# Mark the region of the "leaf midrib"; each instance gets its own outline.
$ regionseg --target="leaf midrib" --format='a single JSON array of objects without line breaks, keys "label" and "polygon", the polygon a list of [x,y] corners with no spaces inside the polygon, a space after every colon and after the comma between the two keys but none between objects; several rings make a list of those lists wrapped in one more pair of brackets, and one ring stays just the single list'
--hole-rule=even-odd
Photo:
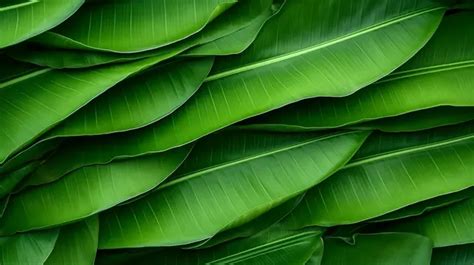
[{"label": "leaf midrib", "polygon": [[450,63],[435,65],[413,69],[393,73],[386,78],[374,83],[374,85],[377,84],[413,77],[430,74],[449,71],[472,67],[474,67],[474,60],[465,60],[467,61],[462,61]]},{"label": "leaf midrib", "polygon": [[445,7],[437,7],[433,8],[427,8],[417,11],[407,13],[373,25],[337,38],[326,41],[321,43],[288,53],[281,55],[279,55],[246,65],[209,76],[205,81],[207,82],[252,70],[262,67],[294,58],[324,48],[371,32],[412,18],[427,13],[445,9]]},{"label": "leaf midrib", "polygon": [[393,151],[391,151],[380,154],[373,155],[363,159],[357,160],[351,163],[346,164],[341,170],[365,164],[372,162],[402,155],[424,151],[437,148],[456,143],[469,140],[474,138],[474,134],[465,136],[457,137],[451,139],[440,141],[434,143],[430,143],[418,146],[410,147]]},{"label": "leaf midrib", "polygon": [[9,86],[13,85],[37,76],[44,74],[53,70],[54,69],[48,68],[45,69],[37,70],[24,75],[7,81],[3,83],[0,83],[0,89]]},{"label": "leaf midrib", "polygon": [[242,159],[238,159],[231,161],[227,161],[216,166],[211,166],[202,170],[198,170],[188,175],[184,175],[184,177],[173,180],[158,187],[157,190],[159,190],[194,178],[202,176],[208,173],[230,167],[247,162],[271,155],[278,153],[284,152],[289,150],[294,149],[317,142],[344,135],[358,133],[351,131],[349,132],[345,132],[317,137],[297,144],[294,144],[255,155],[249,156]]},{"label": "leaf midrib", "polygon": [[[313,237],[317,235],[318,233],[314,231],[310,231],[283,238],[248,249],[213,261],[207,264],[217,264],[216,262],[220,262],[218,264],[221,264],[221,262],[236,262],[245,260],[254,257],[267,253],[272,252],[278,249],[292,245]],[[227,263],[225,264],[231,264]]]}]

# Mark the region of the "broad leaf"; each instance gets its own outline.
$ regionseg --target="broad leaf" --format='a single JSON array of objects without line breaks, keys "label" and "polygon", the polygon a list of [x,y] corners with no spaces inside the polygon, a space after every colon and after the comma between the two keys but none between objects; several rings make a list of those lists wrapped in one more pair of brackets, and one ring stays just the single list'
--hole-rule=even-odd
[{"label": "broad leaf", "polygon": [[[95,51],[74,50],[57,48],[55,43],[63,44],[69,42],[64,37],[55,33],[49,32],[32,39],[33,43],[20,46],[8,51],[8,54],[19,60],[29,62],[54,68],[80,68],[109,63],[126,61],[155,56],[165,56],[169,58],[177,55],[193,47],[212,43],[250,26],[256,20],[260,20],[262,16],[266,16],[271,7],[272,0],[241,0],[226,11],[226,14],[218,17],[210,23],[201,31],[188,38],[171,45],[157,49],[145,52],[128,54],[120,54]],[[221,52],[215,48],[213,48],[214,53]],[[46,43],[53,47],[43,47]],[[208,48],[207,52],[212,52]]]},{"label": "broad leaf", "polygon": [[198,32],[210,21],[237,1],[231,0],[203,0],[198,3],[189,4],[188,0],[179,0],[169,1],[121,0],[119,1],[89,1],[76,13],[64,23],[54,29],[53,32],[60,34],[77,44],[72,48],[98,50],[129,53],[155,49],[178,41]]},{"label": "broad leaf", "polygon": [[349,243],[337,238],[329,238],[324,240],[324,251],[322,265],[345,265],[349,264],[354,265],[399,265],[403,264],[408,265],[430,265],[432,249],[432,242],[427,238],[419,235],[404,233],[383,233],[379,234],[365,234],[355,235],[353,243]]},{"label": "broad leaf", "polygon": [[50,138],[61,136],[72,136],[106,134],[134,129],[146,126],[170,114],[189,99],[197,90],[207,76],[212,66],[213,58],[204,58],[159,65],[125,80],[88,104],[49,132],[45,137]]},{"label": "broad leaf", "polygon": [[470,243],[474,243],[474,232],[472,228],[474,223],[473,210],[474,212],[474,197],[457,203],[448,207],[441,208],[421,216],[405,219],[395,223],[389,223],[382,227],[382,230],[395,231],[403,231],[412,232],[424,235],[432,239],[435,247],[440,247]]},{"label": "broad leaf", "polygon": [[[415,134],[410,138],[396,135],[388,135],[386,140],[379,141],[384,148],[378,148],[379,152],[375,152],[371,155],[359,156],[328,179],[307,192],[301,204],[291,214],[294,225],[298,227],[311,225],[330,226],[355,223],[373,218],[418,202],[442,195],[458,191],[474,185],[474,180],[471,176],[474,171],[474,127],[470,126],[465,130],[463,135],[459,135],[455,129],[449,130],[452,134],[440,139],[428,137],[433,134],[429,132]],[[367,146],[373,150],[370,143],[360,148],[364,154],[371,154],[363,149]],[[410,144],[404,144],[403,139],[410,139]],[[396,142],[395,148],[390,147],[392,142]]]},{"label": "broad leaf", "polygon": [[25,233],[7,237],[0,237],[0,260],[6,265],[22,264],[35,265],[43,265],[53,250],[58,237],[58,228],[53,230],[49,230],[36,232]]},{"label": "broad leaf", "polygon": [[474,107],[449,107],[445,106],[443,107],[437,107],[425,110],[421,110],[398,116],[381,119],[358,124],[350,127],[354,129],[369,129],[374,130],[374,129],[387,132],[406,132],[424,130],[443,126],[452,125],[474,120]]},{"label": "broad leaf", "polygon": [[440,27],[428,44],[407,63],[385,78],[365,88],[350,96],[339,99],[329,98],[314,99],[295,104],[260,117],[249,122],[259,124],[264,128],[273,129],[291,128],[296,129],[317,129],[332,128],[385,117],[400,115],[408,112],[440,106],[474,106],[474,98],[472,94],[472,87],[474,83],[474,50],[470,48],[474,38],[474,27],[464,27],[474,19],[474,12],[464,12],[444,17]]},{"label": "broad leaf", "polygon": [[[287,2],[279,13],[266,24],[253,44],[243,53],[234,57],[222,57],[214,68],[214,72],[195,95],[178,110],[161,121],[133,132],[84,140],[71,144],[75,147],[59,151],[57,155],[65,158],[60,163],[75,168],[104,161],[109,161],[122,156],[135,156],[152,152],[160,152],[191,142],[212,132],[244,119],[304,98],[322,96],[343,96],[349,94],[386,74],[404,62],[424,44],[436,28],[445,9],[427,0],[415,2],[406,0],[400,9],[400,0],[394,0],[383,3],[375,0],[353,3],[357,6],[347,6],[345,1],[315,2],[311,0]],[[363,13],[358,14],[350,12],[349,8],[356,8]],[[341,17],[354,23],[347,24],[341,23]],[[396,40],[387,36],[397,36]],[[384,64],[374,63],[383,60]],[[332,63],[338,61],[337,67]]]},{"label": "broad leaf", "polygon": [[61,227],[59,233],[55,246],[53,250],[44,264],[45,265],[73,264],[78,265],[89,265],[94,264],[97,249],[99,229],[98,216],[92,216],[82,221]]},{"label": "broad leaf", "polygon": [[13,153],[26,145],[50,128],[108,89],[129,76],[158,62],[160,58],[154,57],[130,63],[106,66],[97,68],[78,70],[54,70],[45,68],[2,83],[0,85],[0,99],[2,103],[0,107],[0,114],[2,118],[0,122],[0,163],[4,162]]},{"label": "broad leaf", "polygon": [[474,197],[474,188],[469,188],[464,190],[457,192],[441,196],[414,204],[396,211],[392,212],[371,220],[368,222],[384,222],[397,220],[415,216],[418,216],[437,209],[450,206],[457,203]]},{"label": "broad leaf", "polygon": [[237,227],[221,232],[205,241],[196,243],[186,247],[186,249],[194,249],[199,248],[199,249],[212,247],[234,239],[250,237],[274,225],[281,220],[291,212],[298,204],[302,200],[302,195],[301,195],[287,201],[284,203],[270,210],[258,217],[254,219],[249,222]]},{"label": "broad leaf", "polygon": [[453,246],[451,247],[437,248],[433,250],[432,260],[431,265],[470,265],[474,264],[474,244],[465,244],[467,245]]},{"label": "broad leaf", "polygon": [[112,253],[99,253],[96,265],[102,265],[149,264],[159,260],[161,265],[189,265],[212,264],[240,264],[250,265],[267,264],[286,265],[290,264],[299,265],[304,265],[310,259],[317,256],[322,257],[323,247],[321,237],[321,231],[316,229],[297,231],[289,231],[277,225],[275,225],[265,230],[246,239],[241,239],[207,249],[201,250],[181,250],[172,248],[130,251],[128,253],[124,251]]},{"label": "broad leaf", "polygon": [[18,232],[55,226],[67,223],[87,217],[116,205],[129,199],[151,190],[157,186],[179,166],[188,154],[190,148],[183,147],[168,152],[110,163],[106,165],[97,165],[83,168],[72,172],[61,179],[52,183],[24,190],[11,197],[4,215],[0,220],[0,234],[11,234]]},{"label": "broad leaf", "polygon": [[[361,132],[353,132],[323,136],[314,136],[309,139],[296,139],[285,144],[274,144],[284,136],[254,132],[256,133],[239,133],[239,138],[228,139],[227,147],[238,146],[245,142],[252,152],[242,152],[242,147],[236,148],[235,153],[226,157],[235,157],[220,164],[204,163],[209,165],[188,174],[181,175],[162,185],[154,192],[139,200],[110,210],[100,216],[100,233],[99,248],[112,248],[178,245],[192,243],[207,239],[221,231],[235,227],[260,215],[272,208],[298,195],[327,177],[343,165],[361,145],[368,134]],[[217,155],[207,147],[206,151],[211,153]],[[204,209],[219,209],[215,211],[208,211]],[[233,149],[226,148],[232,154]]]},{"label": "broad leaf", "polygon": [[32,37],[58,25],[74,13],[84,2],[84,0],[74,0],[62,1],[52,0],[30,1],[25,0],[21,3],[14,5],[0,6],[0,24],[2,27],[0,42],[0,48],[10,46]]},{"label": "broad leaf", "polygon": [[19,169],[9,173],[6,175],[1,177],[0,180],[0,198],[2,198],[10,193],[25,177],[33,172],[38,167],[39,163],[39,161],[34,161],[25,165]]}]

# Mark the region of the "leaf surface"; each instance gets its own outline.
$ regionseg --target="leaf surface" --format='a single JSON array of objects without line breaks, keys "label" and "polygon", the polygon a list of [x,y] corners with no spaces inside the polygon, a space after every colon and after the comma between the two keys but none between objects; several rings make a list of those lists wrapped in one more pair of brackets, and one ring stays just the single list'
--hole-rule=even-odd
[{"label": "leaf surface", "polygon": [[474,106],[474,98],[472,94],[472,87],[474,83],[474,52],[469,48],[474,40],[474,28],[464,26],[472,21],[474,17],[474,12],[464,12],[445,16],[439,28],[427,45],[408,62],[388,76],[346,98],[321,98],[307,100],[256,118],[248,123],[260,124],[262,128],[272,129],[293,128],[293,130],[300,130],[333,128],[386,117],[401,115],[409,112],[441,106]]},{"label": "leaf surface", "polygon": [[[2,34],[0,40],[0,48],[2,48],[16,44],[50,29],[56,26],[65,20],[75,12],[84,2],[84,0],[56,1],[57,0],[42,0],[40,1],[25,1],[22,3],[10,5],[4,5],[0,6],[0,25],[2,25]],[[43,19],[46,15],[49,19]]]},{"label": "leaf surface", "polygon": [[21,191],[11,197],[4,215],[0,220],[0,233],[5,235],[19,232],[56,226],[84,218],[114,206],[129,199],[151,190],[157,186],[179,166],[188,154],[190,148],[184,147],[169,152],[114,162],[106,165],[97,165],[83,168],[72,172],[59,180],[47,185],[43,185]]},{"label": "leaf surface", "polygon": [[[367,136],[364,132],[351,132],[324,136],[316,136],[307,140],[296,139],[291,143],[281,146],[270,144],[263,148],[258,148],[264,141],[277,142],[279,136],[270,134],[240,134],[239,144],[246,141],[250,149],[260,149],[257,155],[238,155],[234,160],[210,166],[172,179],[147,196],[134,202],[114,208],[100,216],[101,230],[99,247],[103,249],[131,247],[158,246],[169,246],[193,243],[207,239],[222,231],[238,226],[255,218],[272,208],[298,195],[330,175],[345,163],[359,147]],[[252,138],[257,145],[252,148]],[[208,211],[204,209],[217,209],[214,211]]]}]

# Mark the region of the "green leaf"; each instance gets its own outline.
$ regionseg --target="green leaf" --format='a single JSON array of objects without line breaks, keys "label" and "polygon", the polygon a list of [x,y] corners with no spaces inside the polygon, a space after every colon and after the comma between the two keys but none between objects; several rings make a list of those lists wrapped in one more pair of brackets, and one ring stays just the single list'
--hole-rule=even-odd
[{"label": "green leaf", "polygon": [[457,192],[448,194],[414,204],[371,220],[368,222],[384,222],[397,220],[420,215],[427,213],[440,208],[447,207],[470,198],[474,197],[474,188],[470,188]]},{"label": "green leaf", "polygon": [[0,84],[0,99],[2,103],[0,107],[0,114],[2,118],[0,122],[0,163],[4,162],[13,153],[26,145],[50,128],[108,89],[129,76],[160,61],[159,56],[130,63],[106,66],[91,69],[75,70],[62,70],[42,69]]},{"label": "green leaf", "polygon": [[21,191],[11,197],[4,215],[0,220],[0,233],[5,235],[35,229],[45,228],[60,225],[84,218],[114,206],[129,199],[151,190],[157,186],[179,166],[188,154],[190,148],[184,147],[168,152],[110,163],[106,165],[97,165],[83,168],[70,173],[59,180],[47,185],[43,185]]},{"label": "green leaf", "polygon": [[278,222],[291,212],[298,204],[301,201],[302,197],[301,195],[287,201],[280,205],[272,209],[258,217],[254,219],[249,222],[237,227],[219,233],[205,241],[190,245],[191,246],[186,246],[186,249],[194,249],[199,248],[199,249],[212,247],[222,243],[240,238],[250,237],[270,227]]},{"label": "green leaf", "polygon": [[20,62],[16,61],[5,55],[1,53],[0,54],[0,60],[2,63],[0,66],[0,83],[2,83],[10,80],[27,74],[35,71],[41,69],[41,67],[28,63]]},{"label": "green leaf", "polygon": [[388,132],[406,132],[424,130],[444,126],[457,124],[473,120],[474,118],[474,108],[470,107],[454,107],[445,106],[441,107],[437,107],[413,112],[398,116],[380,119],[359,124],[349,127],[353,129],[363,129],[378,130]]},{"label": "green leaf", "polygon": [[31,147],[21,151],[8,160],[6,160],[4,164],[0,165],[0,178],[2,178],[5,174],[10,173],[21,168],[26,164],[37,160],[41,160],[45,158],[50,154],[58,147],[61,142],[61,139],[55,139],[46,141],[33,144]]},{"label": "green leaf", "polygon": [[412,232],[427,236],[428,237],[433,240],[435,247],[441,247],[464,244],[470,243],[474,243],[474,232],[472,228],[473,227],[474,219],[472,213],[474,210],[474,197],[457,203],[448,207],[441,208],[430,212],[424,215],[407,219],[401,220],[398,222],[385,224],[382,229],[390,231],[401,231]]},{"label": "green leaf", "polygon": [[[467,133],[461,136],[453,129],[449,130],[448,136],[436,138],[428,138],[433,135],[430,131],[414,134],[412,138],[395,134],[379,142],[380,146],[389,146],[393,142],[398,142],[397,148],[379,148],[380,153],[375,152],[371,155],[357,157],[328,179],[307,192],[301,204],[291,213],[293,225],[297,227],[313,225],[330,226],[355,223],[377,217],[415,203],[435,197],[464,189],[474,185],[474,180],[471,176],[474,169],[474,131],[472,126],[463,131]],[[411,140],[411,144],[402,144],[407,137]],[[373,150],[372,144],[367,145]],[[367,154],[371,152],[361,151]]]},{"label": "green leaf", "polygon": [[101,265],[149,264],[159,260],[161,265],[189,265],[212,264],[240,264],[250,265],[267,264],[284,265],[293,264],[291,265],[305,264],[311,257],[322,256],[323,246],[321,238],[321,231],[317,229],[310,229],[299,231],[289,231],[278,225],[275,225],[251,237],[237,240],[208,249],[198,250],[182,250],[174,248],[144,250],[112,252],[110,253],[99,252],[96,264]]},{"label": "green leaf", "polygon": [[432,249],[432,242],[427,238],[419,235],[404,233],[382,233],[380,234],[359,234],[354,237],[354,243],[349,243],[337,238],[329,238],[324,240],[324,251],[322,265],[397,265],[403,264],[410,265],[430,265]]},{"label": "green leaf", "polygon": [[2,25],[2,31],[0,41],[0,48],[10,46],[30,38],[56,26],[65,20],[75,12],[84,2],[84,0],[58,1],[53,0],[43,0],[39,1],[25,1],[10,5],[11,1],[4,5],[0,6],[0,25]]},{"label": "green leaf", "polygon": [[13,236],[5,237],[0,237],[0,259],[4,265],[26,264],[31,265],[43,265],[53,250],[58,237],[58,228],[53,230],[50,230],[18,234]]},{"label": "green leaf", "polygon": [[[404,62],[424,44],[436,28],[445,9],[429,1],[403,1],[403,9],[399,8],[400,0],[393,0],[382,3],[378,1],[357,2],[357,7],[362,13],[357,15],[350,11],[344,0],[338,0],[325,4],[309,0],[288,2],[264,27],[255,42],[241,55],[220,58],[213,73],[194,96],[175,112],[161,121],[133,132],[117,134],[106,137],[96,137],[80,143],[68,143],[74,147],[60,150],[57,155],[64,158],[59,164],[68,165],[69,169],[105,161],[110,161],[121,156],[136,156],[146,153],[163,151],[186,144],[238,121],[308,97],[327,96],[343,96],[349,94],[386,74]],[[346,27],[336,27],[340,20],[334,20],[335,17],[358,21]],[[302,18],[295,25],[294,17]],[[374,63],[383,59],[384,65]],[[339,61],[337,68],[333,65],[333,61]],[[397,36],[396,40],[387,36]],[[226,62],[236,64],[226,66]],[[328,9],[340,11],[328,12]],[[391,10],[385,13],[379,10]]]},{"label": "green leaf", "polygon": [[[305,136],[306,140],[296,137],[292,143],[277,144],[279,139],[289,137],[284,135],[260,133],[241,133],[232,137],[226,137],[228,145],[216,149],[233,153],[232,146],[239,146],[232,155],[225,155],[235,159],[222,161],[220,164],[204,163],[201,169],[174,178],[143,198],[132,203],[111,209],[100,216],[100,233],[99,245],[100,249],[153,246],[169,246],[193,243],[211,238],[219,232],[235,227],[257,217],[272,208],[298,195],[327,177],[348,161],[367,136],[365,132],[354,132],[335,134],[327,136]],[[218,156],[219,152],[211,151],[212,145],[206,148],[210,158]],[[255,151],[242,153],[242,147]],[[191,156],[190,160],[200,159],[195,156]],[[204,209],[216,209],[216,211],[208,211]]]},{"label": "green leaf", "polygon": [[203,0],[198,3],[190,4],[185,0],[165,1],[124,0],[116,2],[101,1],[87,2],[77,13],[52,31],[78,43],[74,48],[128,53],[144,51],[158,48],[173,43],[197,33],[209,22],[236,2],[232,0]]},{"label": "green leaf", "polygon": [[21,7],[22,7],[33,4],[39,2],[38,0],[3,0],[0,4],[0,12]]},{"label": "green leaf", "polygon": [[474,83],[474,50],[470,49],[471,45],[474,40],[474,27],[464,27],[474,19],[474,12],[464,12],[445,17],[438,30],[428,44],[407,63],[385,78],[365,88],[350,96],[342,98],[324,98],[308,100],[287,107],[257,118],[248,123],[261,124],[261,128],[274,129],[286,129],[291,128],[298,130],[333,128],[386,117],[395,116],[419,110],[440,106],[474,106],[474,97],[472,97],[472,87]]},{"label": "green leaf", "polygon": [[213,64],[213,58],[202,58],[159,65],[127,79],[98,97],[57,126],[43,138],[53,138],[57,137],[106,134],[130,130],[146,126],[170,114],[189,99],[198,89],[208,74]]},{"label": "green leaf", "polygon": [[39,163],[39,161],[34,161],[27,164],[19,169],[12,172],[0,178],[0,198],[2,198],[10,193],[25,177],[33,172],[38,167]]},{"label": "green leaf", "polygon": [[251,22],[251,24],[237,31],[218,39],[187,50],[184,54],[186,56],[206,56],[221,55],[219,56],[237,54],[242,52],[251,45],[267,20],[277,13],[278,13],[283,4],[278,4],[276,11],[270,8],[263,12]]},{"label": "green leaf", "polygon": [[32,39],[31,43],[9,50],[8,54],[19,60],[33,63],[54,68],[79,68],[115,62],[129,61],[152,56],[161,56],[170,58],[183,52],[195,46],[201,45],[215,41],[247,27],[254,21],[258,19],[270,9],[272,2],[271,0],[241,0],[230,8],[223,16],[219,16],[205,27],[203,30],[190,37],[168,46],[146,52],[127,54],[120,54],[95,51],[91,51],[64,49],[56,47],[70,44],[72,49],[76,44],[56,33],[48,32]]},{"label": "green leaf", "polygon": [[431,265],[470,265],[474,264],[474,244],[468,244],[464,245],[450,247],[438,248],[433,249],[433,252]]},{"label": "green leaf", "polygon": [[73,264],[78,265],[89,265],[94,264],[97,249],[99,229],[98,216],[92,216],[82,221],[61,227],[59,233],[55,246],[53,250],[44,264],[45,265]]}]

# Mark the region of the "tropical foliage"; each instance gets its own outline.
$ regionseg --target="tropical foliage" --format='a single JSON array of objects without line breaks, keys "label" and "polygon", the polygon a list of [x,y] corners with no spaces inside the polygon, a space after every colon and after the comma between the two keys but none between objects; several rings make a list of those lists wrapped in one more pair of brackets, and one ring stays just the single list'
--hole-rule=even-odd
[{"label": "tropical foliage", "polygon": [[474,3],[466,0],[67,0],[5,0],[0,3],[0,264],[5,265],[239,264],[318,265],[473,265],[474,257]]}]

